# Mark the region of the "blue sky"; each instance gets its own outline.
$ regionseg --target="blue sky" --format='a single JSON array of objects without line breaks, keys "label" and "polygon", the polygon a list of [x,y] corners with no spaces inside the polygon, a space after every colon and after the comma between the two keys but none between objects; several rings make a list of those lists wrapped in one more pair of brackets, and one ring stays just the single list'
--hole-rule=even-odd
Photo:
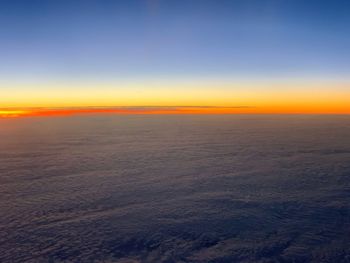
[{"label": "blue sky", "polygon": [[347,79],[350,67],[350,1],[289,1],[285,0],[265,1],[261,0],[229,1],[222,0],[174,1],[159,0],[139,1],[78,1],[0,0],[0,78],[5,79],[48,79],[55,80],[84,78],[88,79],[149,78],[192,78],[210,77],[245,78],[277,78],[283,76],[294,78],[338,78]]}]

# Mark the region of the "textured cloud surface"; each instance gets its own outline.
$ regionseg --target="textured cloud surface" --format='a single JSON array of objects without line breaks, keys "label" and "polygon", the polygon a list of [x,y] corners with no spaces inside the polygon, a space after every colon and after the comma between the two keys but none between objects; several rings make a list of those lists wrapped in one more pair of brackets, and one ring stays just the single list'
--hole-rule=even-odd
[{"label": "textured cloud surface", "polygon": [[242,116],[236,115],[204,116],[136,115],[108,116],[0,119],[0,234],[0,262],[7,262],[92,262],[302,262],[348,262],[350,254],[350,194],[350,138],[350,118],[346,116]]}]

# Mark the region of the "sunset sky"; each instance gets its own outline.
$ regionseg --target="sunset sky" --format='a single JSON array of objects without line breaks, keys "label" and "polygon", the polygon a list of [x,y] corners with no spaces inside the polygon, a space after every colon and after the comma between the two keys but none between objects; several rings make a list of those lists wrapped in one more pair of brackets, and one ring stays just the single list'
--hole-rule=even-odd
[{"label": "sunset sky", "polygon": [[74,111],[80,113],[100,112],[123,113],[350,113],[350,1],[296,0],[188,0],[184,1],[158,0],[121,1],[103,0],[98,1],[80,0],[0,0],[0,116],[47,115],[52,112],[63,114]]}]

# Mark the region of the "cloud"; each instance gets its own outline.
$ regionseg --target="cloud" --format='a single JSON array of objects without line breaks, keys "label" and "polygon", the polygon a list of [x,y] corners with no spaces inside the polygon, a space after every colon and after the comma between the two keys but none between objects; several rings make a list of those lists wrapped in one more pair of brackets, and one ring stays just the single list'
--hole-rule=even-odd
[{"label": "cloud", "polygon": [[224,114],[247,113],[255,107],[247,106],[224,107],[214,106],[132,106],[130,107],[99,107],[55,108],[32,108],[10,109],[9,108],[0,110],[0,117],[22,117],[45,116],[65,116],[83,114]]}]

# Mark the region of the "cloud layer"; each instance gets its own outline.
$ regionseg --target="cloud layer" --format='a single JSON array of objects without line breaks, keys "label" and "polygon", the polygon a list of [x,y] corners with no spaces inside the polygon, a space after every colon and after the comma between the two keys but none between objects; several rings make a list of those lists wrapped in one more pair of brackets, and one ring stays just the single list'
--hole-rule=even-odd
[{"label": "cloud layer", "polygon": [[36,118],[1,120],[0,163],[0,262],[245,262],[346,262],[350,254],[349,178],[350,128],[349,116],[243,116],[233,115],[197,116],[130,115],[126,116],[105,116],[82,118]]}]

